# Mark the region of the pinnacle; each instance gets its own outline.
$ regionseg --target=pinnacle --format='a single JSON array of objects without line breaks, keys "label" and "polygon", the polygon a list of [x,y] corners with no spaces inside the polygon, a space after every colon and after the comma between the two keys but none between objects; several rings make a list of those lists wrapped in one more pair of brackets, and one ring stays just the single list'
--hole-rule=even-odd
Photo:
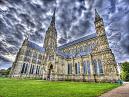
[{"label": "pinnacle", "polygon": [[95,8],[95,17],[100,17],[100,16],[97,10]]}]

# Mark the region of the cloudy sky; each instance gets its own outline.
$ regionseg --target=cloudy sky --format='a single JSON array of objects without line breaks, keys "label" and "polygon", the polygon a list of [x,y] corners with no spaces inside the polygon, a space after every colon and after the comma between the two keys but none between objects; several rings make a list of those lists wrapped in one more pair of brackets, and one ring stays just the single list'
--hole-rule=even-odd
[{"label": "cloudy sky", "polygon": [[106,32],[110,46],[112,50],[115,55],[117,63],[118,62],[129,61],[129,0],[55,0],[42,0],[0,0],[0,69],[3,68],[7,68],[11,66],[13,61],[14,61],[16,54],[22,43],[24,39],[28,32],[30,35],[30,40],[40,45],[41,46],[43,46],[43,42],[45,34],[45,32],[47,29],[50,23],[54,8],[56,7],[56,26],[58,34],[58,45],[59,45],[72,41],[76,39],[95,32],[94,24],[94,9],[96,8],[101,16],[103,17],[105,25]]}]

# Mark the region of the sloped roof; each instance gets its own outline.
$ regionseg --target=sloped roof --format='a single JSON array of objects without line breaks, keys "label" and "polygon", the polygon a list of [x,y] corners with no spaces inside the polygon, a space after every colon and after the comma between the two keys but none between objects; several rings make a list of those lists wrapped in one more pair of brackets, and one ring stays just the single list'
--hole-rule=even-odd
[{"label": "sloped roof", "polygon": [[68,56],[68,55],[59,50],[56,50],[56,54],[62,56],[63,58],[67,58]]},{"label": "sloped roof", "polygon": [[56,53],[58,53],[56,54],[62,56],[63,58],[67,58],[80,57],[85,55],[89,55],[92,51],[92,50],[89,52],[83,52],[71,54],[69,53],[63,53],[63,52],[59,50],[58,49]]},{"label": "sloped roof", "polygon": [[45,51],[43,47],[41,47],[33,42],[29,41],[28,42],[28,47],[38,50],[40,52],[44,52]]},{"label": "sloped roof", "polygon": [[96,33],[95,33],[88,35],[79,39],[73,41],[65,44],[61,46],[57,47],[60,49],[65,48],[65,47],[73,45],[87,40],[93,38],[97,37],[96,36]]},{"label": "sloped roof", "polygon": [[90,50],[78,52],[72,53],[65,53],[58,49],[57,48],[56,54],[62,56],[64,58],[72,58],[79,57],[91,54],[93,50],[96,46],[96,44],[91,44],[92,46],[92,48],[88,49]]}]

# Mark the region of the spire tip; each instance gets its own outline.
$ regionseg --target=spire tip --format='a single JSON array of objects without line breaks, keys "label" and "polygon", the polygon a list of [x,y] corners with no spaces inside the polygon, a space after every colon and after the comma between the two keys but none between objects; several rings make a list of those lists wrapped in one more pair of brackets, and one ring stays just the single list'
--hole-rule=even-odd
[{"label": "spire tip", "polygon": [[95,9],[95,16],[99,16],[97,9]]}]

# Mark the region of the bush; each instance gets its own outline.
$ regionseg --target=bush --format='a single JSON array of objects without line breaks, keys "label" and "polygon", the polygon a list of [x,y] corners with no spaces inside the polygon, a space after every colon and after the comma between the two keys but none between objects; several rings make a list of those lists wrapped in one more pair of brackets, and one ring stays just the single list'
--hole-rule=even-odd
[{"label": "bush", "polygon": [[122,71],[121,76],[124,81],[129,81],[129,62],[124,62],[122,65]]}]

